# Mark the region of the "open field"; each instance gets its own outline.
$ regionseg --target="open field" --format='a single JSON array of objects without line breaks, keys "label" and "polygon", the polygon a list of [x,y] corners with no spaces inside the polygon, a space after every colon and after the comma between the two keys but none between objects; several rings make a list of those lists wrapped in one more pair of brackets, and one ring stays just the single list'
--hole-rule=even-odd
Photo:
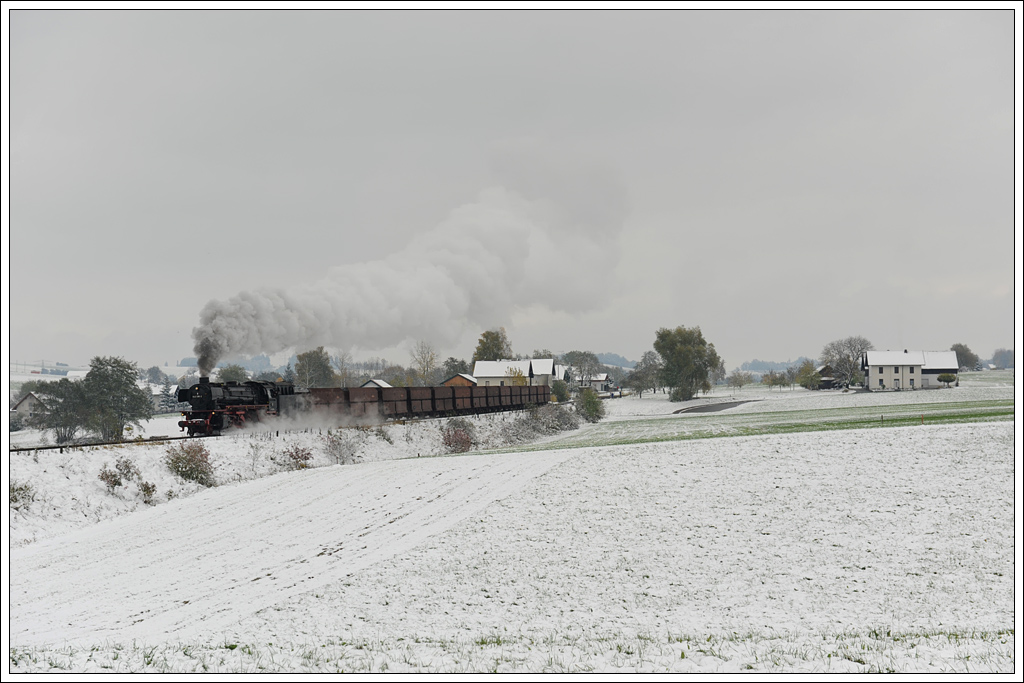
[{"label": "open field", "polygon": [[[33,671],[724,671],[903,671],[1012,672],[1015,666],[1013,385],[893,394],[785,392],[718,413],[667,416],[680,406],[657,398],[609,400],[607,421],[510,452],[393,460],[393,455],[431,447],[433,436],[411,432],[372,442],[382,461],[274,474],[190,492],[152,507],[141,505],[63,536],[49,535],[39,515],[39,539],[11,550],[11,671]],[[219,476],[247,471],[245,439],[210,440]],[[91,470],[67,463],[59,476],[93,480],[78,494],[110,498]],[[45,464],[24,457],[15,469],[29,482]],[[156,459],[139,469],[155,478]]]}]

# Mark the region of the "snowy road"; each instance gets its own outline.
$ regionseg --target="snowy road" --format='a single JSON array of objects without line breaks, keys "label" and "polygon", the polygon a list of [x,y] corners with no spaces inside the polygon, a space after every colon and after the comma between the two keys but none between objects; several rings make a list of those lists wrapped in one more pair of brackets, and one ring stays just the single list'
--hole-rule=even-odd
[{"label": "snowy road", "polygon": [[248,612],[328,584],[388,557],[405,552],[493,502],[513,493],[572,453],[564,450],[502,457],[484,456],[433,458],[316,469],[218,489],[95,526],[78,534],[14,550],[11,555],[11,643],[21,645],[61,642],[96,642],[105,638],[158,640],[188,636],[193,630],[216,631]]}]

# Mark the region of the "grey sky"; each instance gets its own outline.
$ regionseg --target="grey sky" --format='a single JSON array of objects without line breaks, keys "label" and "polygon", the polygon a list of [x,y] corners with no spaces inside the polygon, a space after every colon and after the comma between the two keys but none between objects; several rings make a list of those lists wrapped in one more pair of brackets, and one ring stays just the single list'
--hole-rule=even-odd
[{"label": "grey sky", "polygon": [[[313,12],[15,11],[10,14],[11,252],[11,356],[82,363],[94,355],[123,355],[146,366],[192,355],[191,333],[206,302],[261,288],[312,287],[337,266],[389,259],[497,186],[558,207],[573,231],[592,218],[603,239],[577,252],[566,237],[544,288],[595,280],[605,303],[578,314],[547,310],[537,299],[513,301],[504,323],[516,351],[590,349],[640,358],[660,326],[699,325],[731,368],[753,358],[777,360],[817,354],[832,339],[863,334],[880,349],[943,349],[962,341],[983,357],[1014,344],[1014,13],[990,12]],[[353,349],[357,358],[379,354],[407,364],[407,336],[434,342],[443,355],[469,356],[482,329],[476,320],[456,319],[457,334],[431,339],[435,327],[395,328],[393,343]]]}]

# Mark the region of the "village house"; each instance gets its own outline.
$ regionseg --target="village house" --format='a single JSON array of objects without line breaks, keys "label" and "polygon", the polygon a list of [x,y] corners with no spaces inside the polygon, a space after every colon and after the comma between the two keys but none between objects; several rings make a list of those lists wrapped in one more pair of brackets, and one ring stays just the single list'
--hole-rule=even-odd
[{"label": "village house", "polygon": [[958,374],[959,368],[955,351],[911,351],[905,350],[903,352],[883,351],[866,351],[862,358],[861,368],[864,374],[864,386],[874,390],[909,390],[940,388],[942,384],[937,380],[940,374]]},{"label": "village house", "polygon": [[478,386],[500,386],[511,385],[511,377],[516,374],[521,374],[529,386],[550,386],[552,381],[558,377],[553,377],[554,366],[552,359],[528,359],[515,361],[509,360],[487,361],[477,361],[474,365],[473,376],[476,380]]},{"label": "village house", "polygon": [[26,423],[31,419],[35,417],[46,413],[46,408],[42,401],[33,393],[29,392],[16,403],[11,409],[11,413],[14,413]]}]

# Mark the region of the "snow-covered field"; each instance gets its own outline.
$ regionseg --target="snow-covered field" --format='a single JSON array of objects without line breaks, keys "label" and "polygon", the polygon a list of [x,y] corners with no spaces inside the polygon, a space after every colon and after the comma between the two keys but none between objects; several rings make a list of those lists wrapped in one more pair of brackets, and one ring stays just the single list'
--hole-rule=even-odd
[{"label": "snow-covered field", "polygon": [[[279,454],[288,443],[317,448],[321,434],[309,432],[207,439],[219,486],[207,489],[178,480],[160,464],[166,446],[138,445],[64,453],[10,454],[11,479],[33,486],[37,499],[10,515],[10,671],[802,671],[1014,671],[1014,421],[919,425],[717,438],[665,437],[675,430],[650,424],[787,420],[796,415],[902,405],[908,411],[944,401],[972,419],[968,405],[1013,400],[1011,382],[939,391],[852,395],[839,392],[736,392],[699,401],[765,399],[713,414],[666,416],[681,407],[660,396],[609,400],[607,421],[518,450],[440,457],[438,422],[393,426],[364,433],[361,464],[335,466],[318,450],[314,468],[287,472]],[[132,482],[110,495],[96,474],[122,457],[132,457],[144,480],[157,484],[156,505],[146,505]],[[477,418],[483,448],[498,446],[508,418]],[[574,440],[612,444],[632,424],[639,442],[597,447],[570,447]]]}]

